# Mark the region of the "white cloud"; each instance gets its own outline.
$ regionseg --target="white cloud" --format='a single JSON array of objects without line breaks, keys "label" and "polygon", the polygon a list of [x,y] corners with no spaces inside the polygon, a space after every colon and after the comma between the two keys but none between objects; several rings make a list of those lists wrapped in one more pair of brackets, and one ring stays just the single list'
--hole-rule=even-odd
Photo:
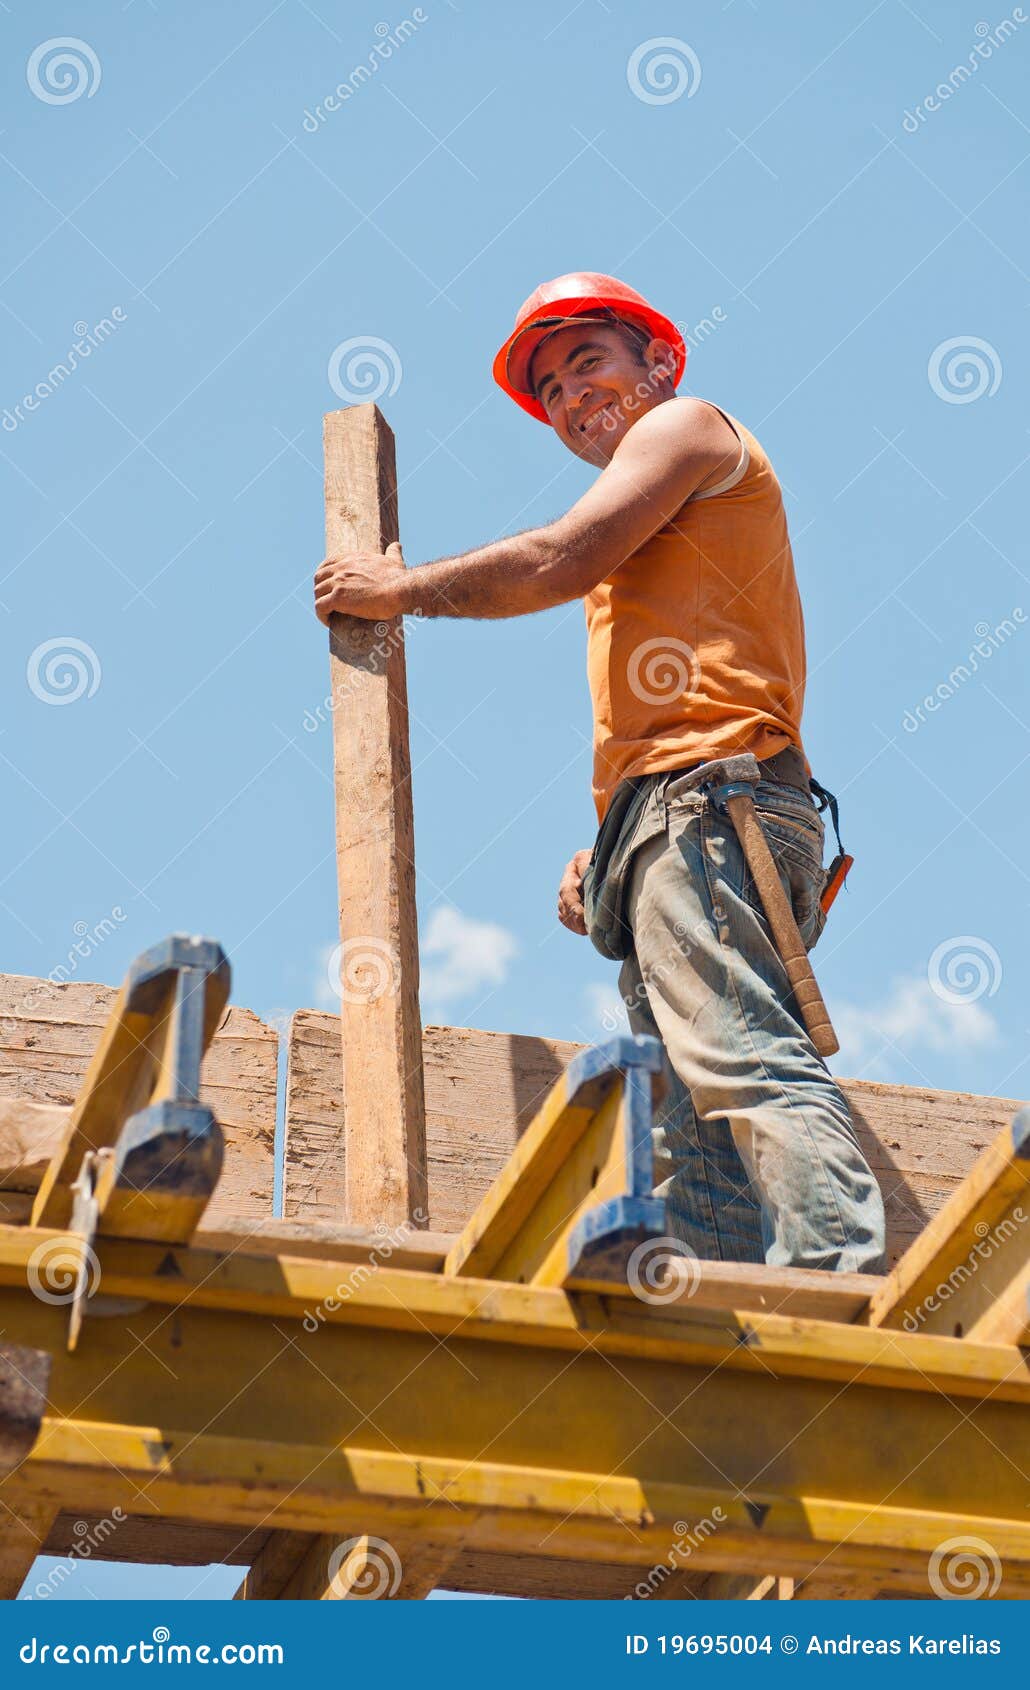
[{"label": "white cloud", "polygon": [[598,1041],[629,1032],[629,1020],[621,994],[615,985],[604,983],[592,983],[585,988],[584,994],[590,1023],[587,1030],[589,1037]]},{"label": "white cloud", "polygon": [[842,1048],[836,1060],[847,1072],[869,1078],[896,1078],[890,1059],[921,1052],[952,1052],[973,1050],[996,1043],[1001,1035],[995,1018],[980,1001],[949,1002],[933,990],[924,974],[894,978],[886,995],[877,1003],[866,1006],[837,1002],[831,1005],[831,1016]]},{"label": "white cloud", "polygon": [[469,996],[487,987],[501,986],[507,977],[510,963],[519,950],[513,933],[498,924],[469,918],[452,906],[438,906],[430,916],[420,943],[421,991],[425,1000],[441,1004]]},{"label": "white cloud", "polygon": [[340,992],[338,983],[334,986],[330,973],[333,959],[339,949],[338,944],[325,944],[319,951],[316,965],[317,969],[312,989],[313,1007],[325,1010],[340,1010]]}]

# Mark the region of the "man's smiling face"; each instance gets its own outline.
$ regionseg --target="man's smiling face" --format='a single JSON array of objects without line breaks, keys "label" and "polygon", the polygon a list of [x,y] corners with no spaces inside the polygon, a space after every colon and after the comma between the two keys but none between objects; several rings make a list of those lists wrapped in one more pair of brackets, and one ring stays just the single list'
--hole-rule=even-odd
[{"label": "man's smiling face", "polygon": [[555,330],[536,350],[530,362],[529,375],[536,396],[556,433],[576,456],[599,467],[608,463],[621,439],[640,416],[675,393],[669,371],[674,368],[674,354],[666,343],[620,325],[586,321]]}]

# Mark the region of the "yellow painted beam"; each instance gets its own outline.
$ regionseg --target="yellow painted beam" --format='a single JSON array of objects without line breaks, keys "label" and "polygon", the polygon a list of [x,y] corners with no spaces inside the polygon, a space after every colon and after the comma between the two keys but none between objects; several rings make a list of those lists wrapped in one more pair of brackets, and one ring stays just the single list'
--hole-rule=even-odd
[{"label": "yellow painted beam", "polygon": [[[833,1322],[728,1309],[696,1310],[688,1305],[655,1306],[631,1297],[572,1296],[559,1288],[518,1285],[381,1267],[363,1274],[351,1265],[288,1257],[250,1256],[103,1238],[98,1244],[99,1290],[90,1311],[101,1316],[110,1298],[152,1304],[147,1316],[167,1328],[211,1317],[254,1315],[254,1321],[223,1319],[219,1327],[234,1349],[248,1356],[283,1320],[297,1322],[297,1336],[317,1338],[346,1327],[511,1345],[520,1349],[559,1350],[689,1364],[763,1377],[796,1377],[914,1391],[930,1389],[956,1396],[1030,1403],[1030,1362],[1017,1350]],[[12,1340],[55,1350],[64,1344],[64,1315],[59,1296],[43,1300],[26,1287],[62,1234],[24,1227],[0,1227],[0,1326]],[[86,1318],[83,1342],[93,1352],[122,1329],[117,1319]],[[217,1349],[209,1356],[219,1388],[223,1376]]]},{"label": "yellow painted beam", "polygon": [[[682,1521],[716,1523],[692,1554],[698,1571],[754,1569],[797,1578],[813,1568],[918,1589],[931,1554],[948,1537],[973,1530],[994,1547],[1010,1580],[1030,1579],[1030,1508],[1011,1475],[1030,1470],[1030,1374],[1021,1351],[825,1322],[722,1311],[702,1320],[624,1300],[571,1297],[559,1290],[381,1269],[318,1321],[315,1300],[333,1286],[331,1264],[267,1258],[223,1262],[206,1285],[197,1278],[199,1252],[171,1248],[137,1280],[115,1266],[150,1247],[110,1240],[101,1250],[102,1295],[121,1298],[150,1287],[167,1300],[85,1321],[78,1352],[65,1354],[63,1311],[18,1288],[0,1290],[0,1328],[53,1354],[47,1413],[37,1444],[21,1469],[67,1508],[156,1508],[171,1517],[329,1535],[428,1538],[459,1528],[466,1547],[648,1567],[664,1559]],[[215,1306],[231,1289],[261,1309]]]},{"label": "yellow painted beam", "polygon": [[[694,1570],[735,1572],[760,1558],[776,1576],[801,1578],[817,1566],[821,1576],[875,1581],[881,1585],[925,1594],[931,1556],[954,1539],[972,1534],[987,1544],[1005,1594],[1030,1596],[1030,1546],[1026,1520],[983,1514],[969,1487],[959,1509],[876,1505],[869,1498],[786,1497],[778,1481],[743,1500],[725,1483],[705,1487],[509,1467],[464,1459],[408,1458],[384,1451],[295,1448],[286,1464],[267,1443],[245,1448],[231,1440],[162,1431],[160,1467],[149,1458],[156,1441],[110,1427],[55,1426],[25,1469],[46,1496],[59,1489],[66,1508],[130,1506],[141,1486],[149,1503],[175,1515],[251,1527],[271,1512],[291,1530],[319,1528],[343,1541],[369,1532],[390,1544],[459,1526],[467,1549],[650,1569],[665,1563],[686,1521],[719,1520],[718,1528],[699,1541],[689,1563]],[[442,1523],[427,1527],[425,1515],[439,1509]],[[960,1459],[971,1446],[967,1438],[953,1453]]]},{"label": "yellow painted beam", "polygon": [[935,1333],[984,1343],[1030,1344],[1030,1111],[1028,1107],[987,1147],[958,1189],[915,1241],[870,1301],[867,1317],[869,1325],[912,1333]]},{"label": "yellow painted beam", "polygon": [[624,1038],[582,1051],[555,1084],[502,1170],[452,1247],[445,1262],[445,1273],[526,1283],[561,1285],[570,1273],[570,1252],[587,1216],[600,1212],[607,1199],[630,1204],[626,1219],[639,1235],[664,1231],[661,1201],[652,1197],[653,1173],[650,1135],[652,1087],[662,1061],[657,1040]]},{"label": "yellow painted beam", "polygon": [[102,1231],[180,1240],[188,1237],[211,1196],[221,1163],[221,1135],[209,1112],[199,1104],[200,1061],[221,1020],[228,999],[230,975],[225,957],[214,943],[177,934],[138,959],[116,997],[69,1115],[60,1143],[42,1179],[31,1213],[33,1226],[68,1227],[72,1217],[75,1182],[89,1153],[118,1149],[118,1179],[105,1203]]}]

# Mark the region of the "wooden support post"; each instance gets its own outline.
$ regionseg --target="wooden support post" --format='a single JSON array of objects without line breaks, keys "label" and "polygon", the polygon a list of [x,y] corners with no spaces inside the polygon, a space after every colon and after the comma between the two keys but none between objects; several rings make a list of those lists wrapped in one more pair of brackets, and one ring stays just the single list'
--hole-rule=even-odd
[{"label": "wooden support post", "polygon": [[702,1600],[783,1600],[794,1599],[794,1582],[793,1578],[750,1573],[717,1572],[708,1574],[696,1595]]},{"label": "wooden support post", "polygon": [[0,1482],[0,1600],[13,1600],[17,1597],[37,1557],[41,1554],[60,1507],[57,1496],[40,1493],[29,1482],[23,1483],[16,1474]]},{"label": "wooden support post", "polygon": [[236,1600],[286,1600],[425,1599],[438,1584],[456,1555],[457,1544],[444,1541],[428,1542],[394,1532],[389,1540],[365,1534],[342,1540],[339,1534],[274,1533],[235,1594]]},{"label": "wooden support post", "polygon": [[[331,687],[334,739],[344,1096],[344,1154],[347,1219],[354,1224],[428,1224],[428,1210],[412,800],[402,617],[382,623],[336,614],[330,627]],[[369,403],[326,415],[324,428],[326,555],[360,550],[382,552],[398,538],[394,439],[377,406]]]}]

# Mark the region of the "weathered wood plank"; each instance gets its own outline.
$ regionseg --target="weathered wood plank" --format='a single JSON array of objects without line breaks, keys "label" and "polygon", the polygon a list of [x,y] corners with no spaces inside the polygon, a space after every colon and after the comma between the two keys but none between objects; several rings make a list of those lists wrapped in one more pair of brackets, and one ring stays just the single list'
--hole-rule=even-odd
[{"label": "weathered wood plank", "polygon": [[191,1240],[197,1248],[253,1255],[315,1258],[339,1262],[341,1266],[365,1264],[440,1273],[454,1236],[401,1226],[393,1229],[355,1227],[328,1222],[278,1218],[257,1222],[222,1214],[213,1224],[206,1216]]},{"label": "weathered wood plank", "polygon": [[214,1563],[247,1567],[261,1552],[269,1536],[267,1528],[250,1532],[238,1526],[219,1526],[153,1515],[139,1516],[122,1513],[118,1516],[65,1511],[58,1514],[39,1553],[50,1556],[170,1566],[206,1566]]},{"label": "weathered wood plank", "polygon": [[12,1098],[0,1098],[0,1186],[6,1191],[15,1187],[22,1192],[37,1191],[47,1167],[62,1144],[70,1112],[66,1106],[30,1102]]},{"label": "weathered wood plank", "polygon": [[[423,1029],[430,1225],[442,1232],[459,1231],[498,1174],[558,1075],[582,1046],[571,1042],[469,1029],[429,1026]],[[944,1204],[982,1150],[1010,1120],[1020,1105],[1017,1100],[845,1079],[841,1083],[849,1101],[860,1140],[883,1192],[887,1211],[889,1254],[893,1264]],[[290,1030],[284,1191],[286,1214],[328,1218],[339,1214],[342,1191],[339,1167],[327,1160],[327,1149],[339,1134],[340,1101],[336,1089],[336,1025],[334,1017],[317,1011],[298,1011]]]},{"label": "weathered wood plank", "polygon": [[[510,1152],[579,1046],[574,1043],[427,1025],[423,1031],[430,1226],[442,1232],[458,1232],[505,1165]],[[338,1035],[334,1016],[304,1009],[295,1014],[290,1028],[287,1079],[284,1208],[286,1215],[328,1219],[341,1216],[344,1192],[342,1170],[331,1153],[341,1134],[342,1102],[337,1081]]]},{"label": "weathered wood plank", "polygon": [[1030,1265],[1030,1110],[1022,1110],[990,1143],[969,1174],[876,1292],[867,1315],[871,1325],[968,1337],[974,1342],[1025,1345],[1028,1337]]},{"label": "weathered wood plank", "polygon": [[[413,820],[403,618],[380,622],[334,614],[329,625],[336,812],[344,1110],[341,1139],[325,1147],[329,1164],[343,1154],[347,1220],[357,1224],[427,1224],[426,1161]],[[326,555],[357,551],[383,552],[398,539],[394,438],[377,406],[371,403],[331,413],[324,418]]]},{"label": "weathered wood plank", "polygon": [[[202,1098],[212,1107],[225,1135],[226,1153],[222,1175],[205,1219],[212,1223],[222,1214],[254,1218],[272,1215],[278,1032],[245,1008],[231,1007],[204,1060]],[[22,976],[0,975],[0,1098],[70,1108],[116,994],[115,988],[88,982],[57,983]],[[34,1161],[21,1160],[10,1110],[0,1117],[0,1183],[7,1192],[33,1192],[39,1188],[39,1145],[33,1151]]]}]

